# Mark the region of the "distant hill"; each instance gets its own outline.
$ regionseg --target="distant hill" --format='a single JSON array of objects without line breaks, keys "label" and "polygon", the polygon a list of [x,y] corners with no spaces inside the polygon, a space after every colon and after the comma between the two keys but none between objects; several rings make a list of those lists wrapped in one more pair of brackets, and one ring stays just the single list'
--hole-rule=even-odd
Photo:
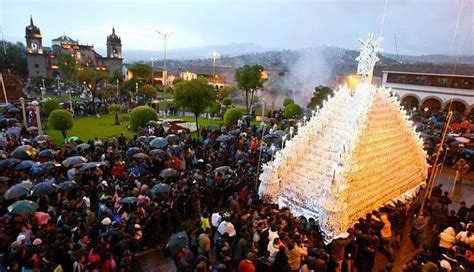
[{"label": "distant hill", "polygon": [[[408,55],[399,55],[398,59],[403,62],[414,63],[455,63],[457,58],[458,63],[465,64],[474,64],[474,56],[459,56],[459,59],[455,56],[447,55],[434,54],[432,55],[422,55],[418,56]],[[397,59],[397,55],[389,53],[382,54],[388,58]]]}]

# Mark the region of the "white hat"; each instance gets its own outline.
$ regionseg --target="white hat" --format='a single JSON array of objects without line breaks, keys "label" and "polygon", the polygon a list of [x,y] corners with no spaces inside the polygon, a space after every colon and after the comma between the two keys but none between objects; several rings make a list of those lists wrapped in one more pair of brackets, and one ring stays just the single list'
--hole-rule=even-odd
[{"label": "white hat", "polygon": [[141,229],[141,226],[139,224],[135,224],[134,227],[136,229]]},{"label": "white hat", "polygon": [[101,221],[101,224],[107,226],[111,224],[111,219],[107,217],[105,218]]},{"label": "white hat", "polygon": [[35,245],[41,245],[42,244],[42,240],[38,238],[37,238],[33,241],[33,245],[37,246]]},{"label": "white hat", "polygon": [[26,236],[23,234],[19,234],[17,238],[16,239],[17,242],[24,242],[22,241],[26,240]]},{"label": "white hat", "polygon": [[107,181],[103,180],[101,183],[102,185],[107,186],[108,186]]}]

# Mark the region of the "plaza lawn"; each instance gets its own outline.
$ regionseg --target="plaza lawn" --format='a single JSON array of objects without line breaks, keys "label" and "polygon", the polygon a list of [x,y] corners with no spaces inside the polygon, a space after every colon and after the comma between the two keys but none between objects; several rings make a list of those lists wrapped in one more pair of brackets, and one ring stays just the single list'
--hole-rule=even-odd
[{"label": "plaza lawn", "polygon": [[[115,117],[112,113],[112,115],[104,115],[99,118],[95,117],[97,116],[80,117],[74,119],[74,125],[72,129],[68,132],[68,137],[75,136],[79,137],[83,141],[91,140],[97,137],[100,139],[105,139],[111,137],[120,135],[120,133],[124,133],[125,136],[130,137],[134,134],[131,131],[127,130],[128,122],[124,121],[124,117],[128,120],[127,115],[125,114],[120,114],[121,125],[114,125]],[[49,124],[46,122],[45,124],[48,129],[45,133],[51,135],[55,143],[61,144],[65,143],[60,132],[53,130],[49,128]]]}]

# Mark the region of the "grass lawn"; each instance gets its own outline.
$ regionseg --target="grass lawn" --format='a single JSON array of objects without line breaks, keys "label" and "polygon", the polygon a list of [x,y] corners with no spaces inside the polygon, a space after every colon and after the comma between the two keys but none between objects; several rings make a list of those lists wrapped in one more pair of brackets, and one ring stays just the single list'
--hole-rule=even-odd
[{"label": "grass lawn", "polygon": [[[120,133],[124,133],[125,136],[131,137],[133,134],[132,132],[126,129],[129,121],[121,121],[121,125],[114,125],[114,115],[104,115],[99,118],[93,116],[83,117],[79,117],[74,119],[74,125],[72,129],[68,132],[68,137],[75,136],[79,137],[81,140],[86,141],[90,139],[94,139],[96,137],[103,139],[111,137],[120,135]],[[60,144],[65,143],[60,132],[50,129],[44,132],[52,136],[54,142]],[[120,114],[120,119],[123,120],[123,117],[127,117],[127,114]],[[45,124],[48,129],[49,127],[47,121]]]}]

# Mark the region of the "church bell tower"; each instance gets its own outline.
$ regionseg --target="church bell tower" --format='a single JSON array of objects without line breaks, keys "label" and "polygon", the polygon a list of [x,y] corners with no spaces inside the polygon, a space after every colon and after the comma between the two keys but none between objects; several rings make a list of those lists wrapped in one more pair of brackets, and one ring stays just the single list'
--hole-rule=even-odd
[{"label": "church bell tower", "polygon": [[113,59],[122,59],[122,49],[121,38],[115,34],[115,29],[113,26],[112,30],[112,34],[107,37],[107,57]]}]

